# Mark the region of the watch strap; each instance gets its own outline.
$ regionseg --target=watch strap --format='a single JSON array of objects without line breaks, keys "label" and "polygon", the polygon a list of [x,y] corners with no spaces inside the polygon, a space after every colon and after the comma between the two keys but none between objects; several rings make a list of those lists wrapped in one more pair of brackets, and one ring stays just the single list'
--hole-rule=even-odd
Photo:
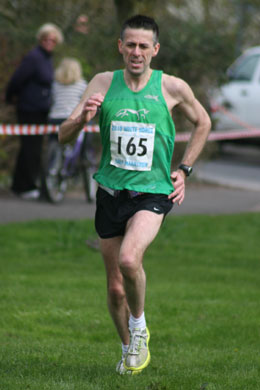
[{"label": "watch strap", "polygon": [[179,169],[180,169],[184,172],[187,177],[191,175],[189,174],[191,174],[193,169],[192,166],[189,166],[184,164],[180,164],[178,168]]}]

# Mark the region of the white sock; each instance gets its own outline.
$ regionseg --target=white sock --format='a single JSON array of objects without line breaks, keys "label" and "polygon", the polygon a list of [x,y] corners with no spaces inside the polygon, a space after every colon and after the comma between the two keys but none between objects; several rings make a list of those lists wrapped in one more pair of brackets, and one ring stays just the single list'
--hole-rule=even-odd
[{"label": "white sock", "polygon": [[128,352],[129,345],[126,345],[122,343],[122,354],[123,356],[127,354],[126,353]]},{"label": "white sock", "polygon": [[135,328],[144,329],[146,328],[146,323],[144,311],[141,316],[139,318],[135,318],[130,312],[129,325],[129,329],[131,330]]}]

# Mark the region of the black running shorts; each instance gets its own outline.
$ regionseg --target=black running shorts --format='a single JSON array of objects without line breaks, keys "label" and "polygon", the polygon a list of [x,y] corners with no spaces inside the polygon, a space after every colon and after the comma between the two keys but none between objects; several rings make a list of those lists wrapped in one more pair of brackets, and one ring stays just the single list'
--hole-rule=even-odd
[{"label": "black running shorts", "polygon": [[120,191],[118,196],[112,196],[103,189],[99,187],[97,191],[96,202],[95,227],[98,234],[101,238],[110,238],[124,235],[127,222],[135,213],[141,210],[147,210],[159,214],[164,214],[164,216],[172,209],[173,205],[172,201],[168,199],[168,196],[164,194],[157,194],[145,193],[131,198],[127,190]]}]

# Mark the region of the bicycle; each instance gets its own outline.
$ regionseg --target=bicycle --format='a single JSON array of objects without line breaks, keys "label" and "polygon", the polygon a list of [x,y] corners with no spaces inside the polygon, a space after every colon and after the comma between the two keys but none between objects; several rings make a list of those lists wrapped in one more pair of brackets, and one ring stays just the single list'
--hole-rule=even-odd
[{"label": "bicycle", "polygon": [[88,138],[91,134],[81,131],[74,145],[69,145],[61,146],[58,141],[57,136],[51,137],[47,140],[47,145],[44,155],[43,153],[41,180],[42,194],[50,203],[59,203],[64,199],[68,186],[68,179],[72,178],[80,174],[82,175],[84,189],[86,197],[86,201],[90,203],[94,201],[96,190],[96,183],[92,176],[96,169],[97,163],[96,158],[96,154],[91,143]]}]

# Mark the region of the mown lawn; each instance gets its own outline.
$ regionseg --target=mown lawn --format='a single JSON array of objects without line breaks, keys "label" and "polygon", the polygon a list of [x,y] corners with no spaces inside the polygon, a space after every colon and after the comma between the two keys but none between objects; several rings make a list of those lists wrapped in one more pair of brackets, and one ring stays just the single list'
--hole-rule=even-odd
[{"label": "mown lawn", "polygon": [[0,225],[0,390],[116,390],[120,389],[145,390],[258,390],[260,386],[260,213],[225,216],[195,216],[167,217],[158,237],[149,249],[145,257],[145,268],[147,275],[146,317],[151,333],[151,364],[141,375],[133,377],[120,377],[115,372],[115,366],[120,357],[121,347],[106,307],[106,285],[103,265],[99,252],[86,248],[85,241],[87,237],[95,237],[93,221],[45,221]]}]

